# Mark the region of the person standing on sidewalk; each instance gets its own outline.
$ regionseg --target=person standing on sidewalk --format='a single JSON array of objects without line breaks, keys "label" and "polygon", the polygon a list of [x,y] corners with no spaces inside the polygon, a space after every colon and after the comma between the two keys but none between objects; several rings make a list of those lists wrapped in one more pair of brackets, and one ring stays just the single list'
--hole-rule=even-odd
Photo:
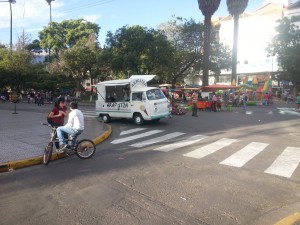
[{"label": "person standing on sidewalk", "polygon": [[296,111],[298,111],[299,113],[300,105],[300,93],[298,93],[296,99]]},{"label": "person standing on sidewalk", "polygon": [[216,111],[217,107],[217,97],[215,93],[216,92],[213,92],[212,99],[212,111],[216,112],[217,110]]},{"label": "person standing on sidewalk", "polygon": [[198,117],[197,112],[198,108],[197,110],[198,95],[196,92],[193,92],[192,97],[193,111],[192,116],[197,117]]},{"label": "person standing on sidewalk", "polygon": [[247,108],[247,104],[248,98],[247,93],[244,93],[242,97],[243,103],[243,109],[246,110]]}]

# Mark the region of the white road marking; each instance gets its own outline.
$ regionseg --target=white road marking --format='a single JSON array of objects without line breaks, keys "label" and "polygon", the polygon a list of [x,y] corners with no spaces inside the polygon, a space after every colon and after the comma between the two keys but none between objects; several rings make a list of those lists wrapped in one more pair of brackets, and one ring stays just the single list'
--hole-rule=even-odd
[{"label": "white road marking", "polygon": [[206,138],[208,136],[199,135],[195,135],[185,140],[178,142],[166,145],[153,149],[154,150],[160,151],[167,152],[183,147],[190,145],[191,145],[202,140]]},{"label": "white road marking", "polygon": [[229,165],[227,166],[241,167],[245,164],[262,151],[266,148],[269,144],[264,143],[252,142],[246,146],[226,159],[224,161],[220,162],[220,164]]},{"label": "white road marking", "polygon": [[210,144],[197,149],[188,153],[183,155],[184,156],[195,158],[199,159],[211,154],[237,141],[238,140],[234,139],[223,138],[219,140]]},{"label": "white road marking", "polygon": [[166,135],[151,139],[141,142],[131,145],[129,146],[136,147],[142,147],[153,144],[159,142],[160,142],[170,139],[186,134],[184,133],[178,132],[174,132]]},{"label": "white road marking", "polygon": [[132,129],[124,131],[121,132],[120,135],[125,135],[133,133],[147,129],[148,128],[134,128],[136,129]]},{"label": "white road marking", "polygon": [[154,134],[160,133],[164,131],[165,130],[151,130],[153,131],[149,131],[141,134],[131,136],[124,138],[116,139],[110,143],[115,144],[117,144],[126,142],[131,141],[136,139],[145,137],[150,136]]},{"label": "white road marking", "polygon": [[267,170],[265,170],[265,173],[272,174],[285,177],[290,178],[295,170],[298,166],[300,161],[300,148],[294,147],[287,147],[277,158]]},{"label": "white road marking", "polygon": [[95,111],[87,111],[83,110],[82,112],[84,116],[84,117],[93,118],[97,117],[98,116]]},{"label": "white road marking", "polygon": [[295,108],[276,108],[278,109],[280,114],[287,114],[296,115],[300,115],[300,113],[296,111],[295,112]]}]

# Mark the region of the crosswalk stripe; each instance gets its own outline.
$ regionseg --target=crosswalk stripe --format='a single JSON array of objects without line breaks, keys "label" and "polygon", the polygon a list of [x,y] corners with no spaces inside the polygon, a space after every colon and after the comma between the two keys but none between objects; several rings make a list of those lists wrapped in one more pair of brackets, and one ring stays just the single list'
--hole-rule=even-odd
[{"label": "crosswalk stripe", "polygon": [[243,148],[239,151],[229,157],[220,163],[220,164],[237,167],[241,167],[258,154],[266,148],[269,144],[264,143],[252,142]]},{"label": "crosswalk stripe", "polygon": [[296,115],[300,115],[300,113],[294,110],[296,109],[292,108],[276,108],[279,110],[279,114],[287,114]]},{"label": "crosswalk stripe", "polygon": [[95,118],[97,116],[93,115],[90,115],[84,114],[83,113],[84,117],[88,118],[86,117],[91,118]]},{"label": "crosswalk stripe", "polygon": [[120,135],[124,135],[129,134],[140,131],[147,129],[148,128],[134,128],[136,129],[132,129],[124,131],[121,132]]},{"label": "crosswalk stripe", "polygon": [[149,131],[141,134],[131,136],[124,138],[116,139],[110,143],[114,144],[117,144],[126,142],[140,138],[141,138],[153,135],[154,134],[160,133],[164,131],[165,130],[151,130],[153,131]]},{"label": "crosswalk stripe", "polygon": [[190,145],[191,145],[202,140],[206,138],[208,136],[200,135],[195,135],[185,140],[178,142],[166,145],[153,149],[154,150],[160,151],[167,152],[180,148]]},{"label": "crosswalk stripe", "polygon": [[97,115],[95,111],[87,111],[83,110],[82,112],[84,116],[84,117],[89,118],[93,118],[97,117]]},{"label": "crosswalk stripe", "polygon": [[171,139],[185,134],[185,133],[178,132],[174,132],[166,135],[151,139],[145,141],[130,145],[130,146],[135,147],[142,147],[153,144],[159,142]]},{"label": "crosswalk stripe", "polygon": [[188,153],[183,155],[184,156],[195,158],[199,159],[211,154],[237,141],[238,140],[234,139],[223,138],[210,144],[197,149]]},{"label": "crosswalk stripe", "polygon": [[272,174],[285,177],[290,178],[295,170],[298,166],[300,161],[300,148],[294,147],[287,147],[276,159],[272,164],[266,171],[265,169],[265,173]]}]

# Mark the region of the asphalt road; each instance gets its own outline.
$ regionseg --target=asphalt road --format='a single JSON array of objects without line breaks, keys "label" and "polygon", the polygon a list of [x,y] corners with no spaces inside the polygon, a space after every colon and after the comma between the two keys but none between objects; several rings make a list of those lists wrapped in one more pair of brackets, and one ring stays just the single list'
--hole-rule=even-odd
[{"label": "asphalt road", "polygon": [[281,104],[268,107],[249,107],[245,113],[241,108],[230,112],[199,112],[199,118],[192,117],[190,113],[170,119],[165,119],[156,124],[148,123],[140,128],[128,120],[112,120],[113,133],[110,138],[97,147],[97,151],[94,157],[88,160],[80,160],[76,156],[52,162],[46,167],[41,165],[6,173],[0,174],[0,224],[113,224],[159,224],[163,225],[174,224],[234,224],[265,225],[272,224],[300,209],[300,170],[298,166],[300,159],[299,119],[300,115]]}]

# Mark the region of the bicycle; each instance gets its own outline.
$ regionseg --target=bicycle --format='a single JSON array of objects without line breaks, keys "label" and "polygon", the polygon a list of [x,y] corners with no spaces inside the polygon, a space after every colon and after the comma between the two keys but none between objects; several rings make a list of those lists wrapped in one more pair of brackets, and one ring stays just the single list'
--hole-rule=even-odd
[{"label": "bicycle", "polygon": [[[76,140],[78,135],[74,137],[69,137],[65,139],[68,144],[65,154],[69,155],[73,153],[76,154],[79,158],[83,159],[87,159],[92,157],[96,150],[96,149],[95,145],[93,141],[88,139]],[[53,146],[57,143],[59,143],[58,139],[56,135],[56,127],[49,125],[51,124],[42,123],[42,125],[47,126],[51,128],[50,135],[50,140],[46,147],[45,147],[43,155],[43,164],[46,165],[50,162],[52,156],[53,150]]]}]

